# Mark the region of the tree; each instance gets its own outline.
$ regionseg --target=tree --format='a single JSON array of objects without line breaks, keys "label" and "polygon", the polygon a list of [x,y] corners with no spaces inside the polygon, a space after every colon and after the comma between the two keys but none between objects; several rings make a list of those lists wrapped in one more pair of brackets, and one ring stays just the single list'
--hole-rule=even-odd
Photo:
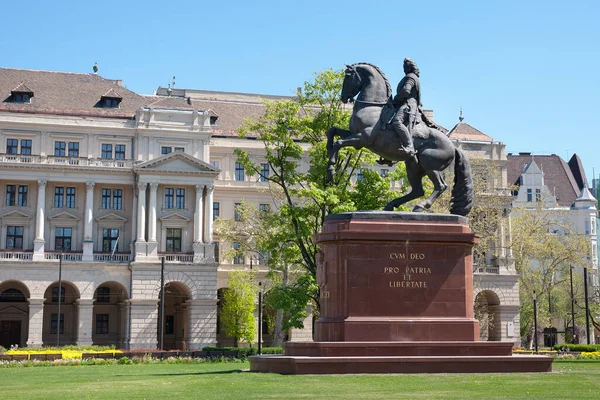
[{"label": "tree", "polygon": [[[515,267],[519,277],[521,306],[521,335],[533,338],[533,297],[535,292],[538,303],[538,320],[544,325],[550,326],[552,317],[570,313],[570,302],[559,302],[555,300],[568,295],[570,300],[569,273],[570,266],[580,269],[589,263],[590,245],[589,239],[584,235],[577,234],[559,211],[544,209],[541,202],[535,210],[518,208],[513,210],[512,229],[512,242],[510,246],[515,262]],[[552,303],[557,307],[562,304],[561,309],[553,308]],[[565,310],[567,303],[569,307]]]},{"label": "tree", "polygon": [[256,334],[257,327],[255,321],[254,314],[256,307],[255,303],[257,292],[257,287],[253,280],[254,275],[251,271],[236,270],[229,273],[228,288],[224,293],[223,300],[224,302],[221,317],[222,326],[226,334],[234,338],[236,348],[240,339],[251,344]]},{"label": "tree", "polygon": [[[391,189],[390,182],[397,181],[405,176],[404,166],[400,165],[387,177],[365,170],[363,174],[364,183],[353,184],[352,175],[363,166],[374,164],[376,157],[372,152],[347,148],[342,149],[335,168],[335,178],[332,184],[326,182],[327,153],[325,140],[328,129],[333,126],[345,127],[349,125],[350,112],[341,104],[340,95],[343,78],[343,71],[327,70],[317,74],[312,82],[306,82],[297,99],[267,102],[264,115],[254,120],[248,120],[240,130],[240,137],[252,132],[264,145],[265,159],[269,166],[268,182],[270,192],[276,205],[272,213],[261,221],[261,232],[252,241],[257,251],[269,253],[269,265],[275,273],[282,275],[281,279],[275,279],[271,289],[273,293],[266,297],[277,307],[286,307],[283,326],[300,326],[307,305],[312,304],[318,315],[319,296],[316,284],[316,256],[318,249],[313,237],[320,231],[326,216],[330,213],[367,209],[380,208],[398,194]],[[248,153],[238,149],[236,154],[249,176],[261,174],[261,162]],[[288,272],[293,272],[293,279],[290,283]],[[240,227],[230,226],[230,233]],[[236,234],[245,234],[240,230]]]}]

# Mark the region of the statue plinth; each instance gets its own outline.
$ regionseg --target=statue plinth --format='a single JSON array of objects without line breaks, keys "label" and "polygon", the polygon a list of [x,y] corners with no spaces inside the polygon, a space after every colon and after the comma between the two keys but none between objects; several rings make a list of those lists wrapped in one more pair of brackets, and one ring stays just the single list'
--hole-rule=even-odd
[{"label": "statue plinth", "polygon": [[321,249],[318,258],[317,281],[320,288],[320,317],[315,325],[314,342],[285,344],[285,356],[250,357],[251,371],[296,374],[346,373],[496,372],[551,372],[551,358],[541,356],[512,357],[512,342],[479,342],[479,324],[474,317],[473,294],[472,249],[478,238],[471,232],[465,217],[445,214],[422,214],[372,211],[335,214],[327,217],[321,233],[315,238]]},{"label": "statue plinth", "polygon": [[479,336],[479,325],[474,317],[472,279],[472,248],[478,239],[470,230],[465,217],[442,214],[424,214],[381,212],[340,213],[328,219],[317,239],[324,258],[318,267],[317,276],[321,294],[320,303],[321,316],[316,324],[315,341],[475,341]]}]

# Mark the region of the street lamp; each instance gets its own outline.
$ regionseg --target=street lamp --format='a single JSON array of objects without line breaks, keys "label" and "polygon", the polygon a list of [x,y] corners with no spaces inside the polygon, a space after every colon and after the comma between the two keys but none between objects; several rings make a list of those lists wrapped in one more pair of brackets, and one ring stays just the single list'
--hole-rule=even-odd
[{"label": "street lamp", "polygon": [[572,344],[576,343],[575,338],[575,315],[574,306],[575,300],[574,302],[573,283],[573,266],[571,266],[570,269],[570,279],[571,299],[571,303],[572,323]]},{"label": "street lamp", "polygon": [[584,288],[585,302],[586,324],[586,331],[587,343],[589,346],[591,340],[590,333],[589,309],[588,294],[588,282],[587,267],[584,267]]},{"label": "street lamp", "polygon": [[[262,355],[262,283],[259,279],[258,304],[258,347],[257,351],[258,355]],[[250,259],[250,271],[253,267],[253,262],[256,258],[257,262],[260,259],[255,255],[249,257]]]},{"label": "street lamp", "polygon": [[537,300],[536,291],[534,291],[533,293],[533,297],[534,317],[534,339],[535,349],[536,355],[538,352],[538,345],[537,324]]}]

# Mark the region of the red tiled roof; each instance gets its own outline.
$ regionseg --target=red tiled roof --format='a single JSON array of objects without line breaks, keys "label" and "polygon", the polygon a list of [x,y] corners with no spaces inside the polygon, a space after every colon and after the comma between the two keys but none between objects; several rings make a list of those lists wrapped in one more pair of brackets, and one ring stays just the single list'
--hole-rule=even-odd
[{"label": "red tiled roof", "polygon": [[448,137],[455,139],[471,140],[480,141],[486,141],[490,142],[495,140],[494,139],[480,131],[468,124],[463,122],[460,122],[452,128],[448,134]]},{"label": "red tiled roof", "polygon": [[544,183],[552,194],[556,196],[559,205],[568,207],[572,205],[575,199],[579,196],[582,186],[579,186],[569,165],[557,155],[539,155],[524,154],[514,155],[508,154],[507,159],[508,181],[509,185],[515,184],[518,185],[521,174],[525,165],[529,164],[533,159],[538,166],[544,173]]}]

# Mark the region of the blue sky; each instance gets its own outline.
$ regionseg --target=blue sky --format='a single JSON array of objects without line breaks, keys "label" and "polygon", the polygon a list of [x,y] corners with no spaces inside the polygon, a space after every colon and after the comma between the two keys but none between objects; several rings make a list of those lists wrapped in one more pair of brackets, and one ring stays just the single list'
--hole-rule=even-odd
[{"label": "blue sky", "polygon": [[600,175],[600,130],[596,116],[600,106],[600,43],[600,2],[596,0],[446,1],[421,0],[416,7],[405,1],[247,1],[208,2],[203,1],[56,1],[13,1],[2,5],[4,35],[0,45],[0,67],[77,72],[91,72],[94,62],[98,61],[102,77],[122,79],[129,89],[146,94],[152,93],[159,85],[166,86],[172,76],[176,76],[176,87],[213,90],[290,95],[316,72],[328,68],[342,68],[344,64],[364,61],[379,65],[395,86],[402,76],[402,60],[408,56],[418,63],[421,73],[423,106],[434,110],[436,120],[450,129],[457,121],[461,105],[466,122],[505,144],[508,152],[528,151],[537,154],[557,154],[567,161],[574,152],[582,158],[589,180],[593,169]]}]

